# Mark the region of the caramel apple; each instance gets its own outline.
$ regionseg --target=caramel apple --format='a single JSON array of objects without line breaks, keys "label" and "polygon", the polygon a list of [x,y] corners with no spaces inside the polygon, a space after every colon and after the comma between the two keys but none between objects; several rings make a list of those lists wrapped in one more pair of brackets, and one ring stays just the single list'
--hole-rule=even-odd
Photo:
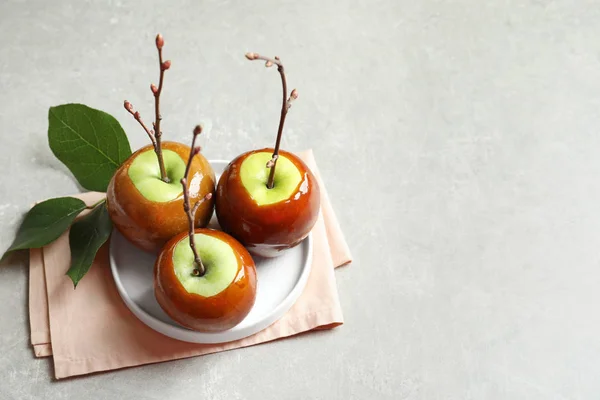
[{"label": "caramel apple", "polygon": [[[165,163],[165,167],[169,181],[161,180],[156,155],[151,146],[147,146],[132,154],[121,166],[110,181],[107,191],[107,208],[113,224],[125,238],[146,251],[157,251],[171,238],[187,229],[188,221],[183,209],[184,198],[180,182],[186,167],[184,160],[190,153],[190,147],[176,142],[165,142],[161,145]],[[209,163],[201,154],[197,154],[191,163],[188,187],[190,199],[194,202],[215,191],[215,175]],[[195,215],[195,227],[203,227],[207,225],[213,213],[213,199],[200,205]]]},{"label": "caramel apple", "polygon": [[181,181],[185,198],[183,207],[188,218],[189,231],[181,233],[171,239],[162,249],[155,264],[154,273],[154,288],[156,299],[164,311],[174,320],[184,326],[197,331],[214,332],[230,329],[242,321],[253,307],[256,296],[256,271],[254,261],[246,249],[237,241],[226,233],[210,229],[194,229],[195,212],[213,196],[208,194],[191,206],[187,180],[192,160],[199,151],[193,144],[187,169]]},{"label": "caramel apple", "polygon": [[283,251],[297,245],[308,236],[317,219],[320,207],[320,193],[316,179],[308,167],[296,155],[279,149],[285,118],[292,103],[298,96],[295,88],[288,98],[286,78],[283,65],[278,57],[272,59],[253,53],[249,53],[245,56],[251,60],[264,60],[267,67],[276,65],[281,77],[283,89],[283,100],[279,125],[275,147],[247,152],[237,157],[227,167],[218,182],[216,200],[216,213],[221,227],[247,247],[250,253],[265,257],[275,257]]},{"label": "caramel apple", "polygon": [[269,170],[264,164],[272,158],[273,149],[264,149],[247,152],[239,156],[231,162],[221,176],[217,189],[216,211],[221,228],[236,238],[246,246],[251,253],[266,257],[275,257],[283,250],[296,246],[308,235],[315,223],[319,212],[320,198],[319,190],[315,177],[302,160],[293,154],[285,151],[279,150],[278,166],[275,174],[273,188],[267,188]]},{"label": "caramel apple", "polygon": [[156,299],[163,310],[175,321],[183,326],[197,331],[212,332],[227,330],[235,326],[243,320],[250,311],[255,301],[256,291],[256,274],[255,265],[248,251],[232,237],[222,232],[210,229],[194,229],[194,242],[206,272],[202,275],[194,271],[195,267],[194,257],[189,245],[189,234],[185,231],[171,239],[159,254],[154,271],[154,288]]},{"label": "caramel apple", "polygon": [[[160,70],[159,85],[150,84],[154,99],[155,119],[150,130],[143,121],[140,114],[129,101],[124,101],[124,107],[140,125],[153,143],[141,149],[130,156],[118,169],[110,181],[107,191],[107,206],[110,217],[116,229],[135,245],[146,251],[158,251],[170,239],[187,228],[187,218],[183,210],[184,197],[182,193],[180,182],[186,168],[186,160],[191,151],[189,147],[175,142],[162,142],[160,99],[163,88],[165,71],[171,67],[171,60],[163,61],[162,54],[164,40],[160,34],[156,36],[156,45]],[[198,153],[190,165],[189,195],[192,200],[198,200],[210,193],[214,193],[216,181],[214,172],[206,159]],[[203,227],[207,225],[213,213],[213,200],[203,203],[195,215],[195,227]]]}]

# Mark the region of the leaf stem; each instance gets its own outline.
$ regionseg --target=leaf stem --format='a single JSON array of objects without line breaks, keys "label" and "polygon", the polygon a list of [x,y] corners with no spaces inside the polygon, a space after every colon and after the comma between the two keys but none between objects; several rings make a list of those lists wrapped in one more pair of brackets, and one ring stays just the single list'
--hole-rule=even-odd
[{"label": "leaf stem", "polygon": [[106,198],[104,198],[102,199],[90,206],[86,206],[86,209],[92,209],[99,205],[100,204],[106,201]]}]

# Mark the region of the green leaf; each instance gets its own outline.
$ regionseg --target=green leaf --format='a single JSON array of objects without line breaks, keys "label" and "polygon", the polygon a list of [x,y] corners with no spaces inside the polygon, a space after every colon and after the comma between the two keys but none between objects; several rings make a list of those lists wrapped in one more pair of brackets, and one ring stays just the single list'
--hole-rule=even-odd
[{"label": "green leaf", "polygon": [[109,216],[105,202],[103,202],[97,206],[87,215],[75,222],[71,228],[69,237],[71,252],[71,265],[67,273],[73,282],[75,288],[83,277],[89,270],[99,249],[107,240],[112,230],[112,223]]},{"label": "green leaf", "polygon": [[15,240],[6,253],[16,250],[42,247],[56,240],[71,224],[78,214],[86,208],[85,203],[78,199],[70,197],[61,197],[47,200],[36,205],[27,213],[18,231]]},{"label": "green leaf", "polygon": [[66,104],[49,108],[49,123],[48,136],[50,148],[56,157],[68,167],[82,186],[89,190],[105,192],[110,180],[117,169],[131,154],[131,149],[126,134],[116,119],[107,113],[79,104]]}]

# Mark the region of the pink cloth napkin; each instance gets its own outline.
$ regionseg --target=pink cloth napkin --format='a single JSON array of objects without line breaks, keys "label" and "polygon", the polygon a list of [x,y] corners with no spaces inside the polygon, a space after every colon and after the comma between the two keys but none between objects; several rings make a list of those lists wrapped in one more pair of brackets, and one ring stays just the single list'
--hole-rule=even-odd
[{"label": "pink cloth napkin", "polygon": [[[349,263],[351,256],[318,172],[312,151],[307,151],[299,154],[316,175],[321,189],[321,213],[313,230],[314,248],[312,270],[305,290],[293,307],[278,321],[257,334],[237,341],[214,345],[191,344],[166,337],[143,324],[126,307],[119,296],[110,271],[108,257],[108,244],[101,248],[90,270],[75,290],[69,278],[65,275],[70,263],[68,232],[45,248],[31,250],[29,305],[32,344],[36,357],[53,356],[55,375],[57,379],[90,373],[201,355],[254,345],[312,330],[333,328],[344,323],[335,281],[334,268]],[[87,193],[77,196],[90,205],[103,197],[104,193]]]}]

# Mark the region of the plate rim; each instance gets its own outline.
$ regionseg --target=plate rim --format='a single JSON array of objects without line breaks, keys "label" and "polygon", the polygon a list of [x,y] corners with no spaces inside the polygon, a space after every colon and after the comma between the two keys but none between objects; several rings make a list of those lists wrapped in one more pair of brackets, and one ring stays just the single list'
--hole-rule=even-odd
[{"label": "plate rim", "polygon": [[[114,227],[109,244],[109,259],[111,274],[121,298],[132,313],[148,327],[168,337],[186,342],[204,344],[210,344],[225,343],[249,337],[265,329],[280,319],[292,307],[303,292],[312,268],[313,248],[312,232],[298,245],[307,247],[304,251],[305,255],[301,273],[294,286],[284,299],[269,313],[255,323],[238,331],[227,330],[222,332],[202,332],[194,331],[179,325],[173,325],[160,320],[144,310],[128,295],[119,275],[115,258],[115,242],[119,236],[126,240],[121,234],[115,235],[118,231]],[[216,159],[218,160],[209,160],[209,164],[223,164],[228,165],[230,161]]]}]

